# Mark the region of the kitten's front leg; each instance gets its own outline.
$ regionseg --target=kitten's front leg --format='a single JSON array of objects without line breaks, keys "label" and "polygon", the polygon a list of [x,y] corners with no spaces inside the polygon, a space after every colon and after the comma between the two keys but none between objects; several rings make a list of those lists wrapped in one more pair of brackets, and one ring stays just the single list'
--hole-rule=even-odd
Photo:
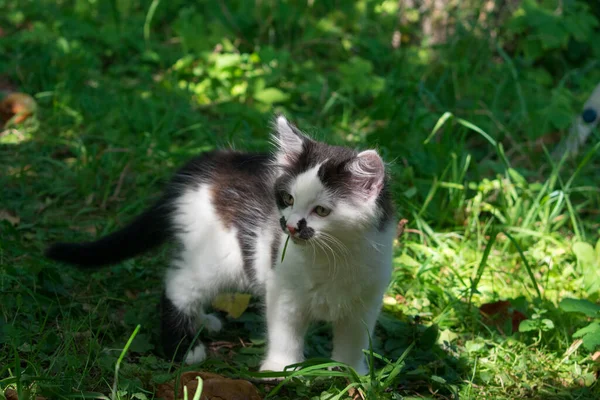
[{"label": "kitten's front leg", "polygon": [[332,359],[349,365],[355,369],[357,373],[363,375],[367,373],[368,369],[363,351],[363,349],[369,349],[369,337],[373,332],[379,311],[378,307],[365,313],[347,317],[334,322],[333,327],[333,348]]},{"label": "kitten's front leg", "polygon": [[260,371],[283,371],[286,366],[304,361],[304,338],[308,325],[308,321],[306,315],[303,311],[298,299],[296,299],[294,293],[282,287],[276,287],[276,285],[269,285],[266,298],[268,339],[267,344],[267,353],[266,357],[261,365]]}]

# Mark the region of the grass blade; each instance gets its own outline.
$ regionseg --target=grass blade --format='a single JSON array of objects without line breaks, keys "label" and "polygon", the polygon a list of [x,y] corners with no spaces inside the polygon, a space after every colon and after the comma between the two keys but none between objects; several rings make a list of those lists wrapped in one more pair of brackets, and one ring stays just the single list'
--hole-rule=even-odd
[{"label": "grass blade", "polygon": [[148,47],[150,38],[150,25],[156,10],[160,2],[160,0],[153,0],[150,6],[146,15],[146,16],[143,29],[144,31],[144,38],[146,42],[146,46]]},{"label": "grass blade", "polygon": [[423,143],[424,145],[428,144],[433,137],[438,131],[447,121],[449,118],[454,117],[452,113],[447,111],[439,118],[430,134]]},{"label": "grass blade", "polygon": [[485,268],[487,264],[487,260],[497,237],[498,232],[493,232],[484,250],[482,258],[474,276],[471,281],[471,288],[468,303],[469,307],[470,307],[472,300],[474,294],[477,289],[478,284],[483,274]]},{"label": "grass blade", "polygon": [[131,335],[121,353],[119,357],[115,366],[115,370],[114,379],[111,395],[111,400],[117,400],[118,373],[119,374],[120,365],[126,354],[135,337],[139,331],[142,326],[138,324],[134,331]]},{"label": "grass blade", "polygon": [[525,265],[527,271],[537,294],[539,299],[543,300],[541,292],[538,286],[537,281],[534,276],[527,260],[522,250],[516,240],[505,230],[501,232],[506,235],[516,248],[520,255]]}]

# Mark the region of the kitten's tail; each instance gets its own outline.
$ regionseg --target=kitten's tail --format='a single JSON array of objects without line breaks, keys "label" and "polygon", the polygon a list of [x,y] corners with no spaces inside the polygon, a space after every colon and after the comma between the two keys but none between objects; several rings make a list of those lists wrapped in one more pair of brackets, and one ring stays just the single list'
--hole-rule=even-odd
[{"label": "kitten's tail", "polygon": [[71,243],[57,243],[49,247],[45,253],[46,257],[58,261],[90,268],[113,264],[145,252],[164,243],[171,235],[171,226],[169,215],[165,211],[168,207],[161,206],[160,202],[139,216],[124,228],[93,242]]}]

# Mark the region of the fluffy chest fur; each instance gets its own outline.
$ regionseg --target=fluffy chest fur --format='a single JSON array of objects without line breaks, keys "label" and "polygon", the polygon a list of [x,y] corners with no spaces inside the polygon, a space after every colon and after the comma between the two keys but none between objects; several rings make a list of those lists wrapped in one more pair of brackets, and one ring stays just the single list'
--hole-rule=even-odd
[{"label": "fluffy chest fur", "polygon": [[[308,316],[315,320],[333,321],[348,316],[366,311],[372,302],[377,302],[380,294],[387,286],[391,271],[391,258],[393,234],[393,223],[382,232],[374,230],[364,237],[335,244],[330,243],[326,246],[312,245],[295,245],[290,240],[283,262],[279,260],[269,278],[275,281],[274,286],[292,292],[300,306],[305,309]],[[279,255],[283,248],[282,244]]]}]

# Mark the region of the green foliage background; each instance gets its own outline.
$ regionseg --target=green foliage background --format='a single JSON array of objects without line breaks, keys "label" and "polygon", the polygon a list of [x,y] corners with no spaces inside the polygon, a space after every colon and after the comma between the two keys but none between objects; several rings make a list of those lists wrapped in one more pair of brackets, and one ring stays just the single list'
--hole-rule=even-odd
[{"label": "green foliage background", "polygon": [[[600,78],[600,4],[578,0],[502,1],[448,1],[443,12],[445,41],[437,42],[422,33],[424,20],[439,18],[431,8],[400,7],[405,1],[286,1],[0,0],[0,85],[33,95],[39,104],[37,117],[0,133],[0,209],[20,218],[18,225],[0,220],[0,389],[15,387],[23,394],[36,391],[53,397],[111,392],[115,361],[136,324],[143,325],[121,367],[118,398],[151,398],[157,384],[169,378],[173,371],[154,346],[158,326],[157,307],[167,250],[88,275],[47,261],[41,256],[44,246],[55,240],[80,240],[111,232],[147,206],[176,167],[199,152],[226,145],[249,150],[267,150],[270,118],[275,111],[283,112],[310,134],[333,143],[378,148],[389,164],[399,215],[411,221],[396,250],[394,278],[373,345],[377,358],[377,375],[360,379],[344,372],[332,380],[316,373],[307,382],[294,378],[281,390],[260,386],[274,398],[340,399],[352,383],[370,398],[393,399],[427,396],[434,398],[598,398],[597,366],[592,357],[600,342],[597,306],[600,294],[598,239],[599,227],[597,131],[577,159],[555,161],[547,155],[563,136]],[[220,348],[202,368],[244,378],[252,376],[264,347],[258,305],[238,321],[230,321],[229,342],[248,341],[247,347]],[[479,314],[478,305],[504,299],[530,319],[514,333],[508,320],[493,325]],[[317,326],[307,338],[312,357],[328,356],[328,327]]]}]

